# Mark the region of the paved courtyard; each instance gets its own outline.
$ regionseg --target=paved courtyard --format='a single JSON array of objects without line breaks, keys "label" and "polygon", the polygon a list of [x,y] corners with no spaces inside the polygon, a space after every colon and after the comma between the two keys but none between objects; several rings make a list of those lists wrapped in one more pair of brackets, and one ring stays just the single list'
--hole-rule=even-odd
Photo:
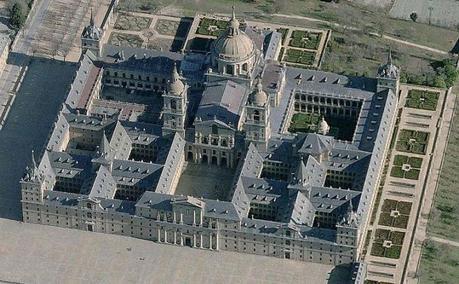
[{"label": "paved courtyard", "polygon": [[25,283],[192,283],[341,283],[348,276],[345,269],[336,269],[332,266],[320,264],[306,263],[254,255],[225,252],[212,252],[196,249],[157,244],[152,242],[126,237],[59,228],[55,227],[21,223],[16,221],[0,219],[0,282],[5,281]]},{"label": "paved courtyard", "polygon": [[183,167],[185,168],[179,181],[175,194],[180,195],[190,195],[198,198],[202,197],[210,199],[227,200],[231,185],[234,175],[234,171],[230,169],[216,166],[214,165],[206,165],[200,164],[188,163]]}]

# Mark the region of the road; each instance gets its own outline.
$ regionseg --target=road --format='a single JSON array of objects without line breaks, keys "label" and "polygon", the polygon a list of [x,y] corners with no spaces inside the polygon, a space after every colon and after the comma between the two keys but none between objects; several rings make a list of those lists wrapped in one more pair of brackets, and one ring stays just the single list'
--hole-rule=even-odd
[{"label": "road", "polygon": [[434,241],[449,245],[459,247],[459,242],[445,239],[433,236],[432,236],[428,238]]}]

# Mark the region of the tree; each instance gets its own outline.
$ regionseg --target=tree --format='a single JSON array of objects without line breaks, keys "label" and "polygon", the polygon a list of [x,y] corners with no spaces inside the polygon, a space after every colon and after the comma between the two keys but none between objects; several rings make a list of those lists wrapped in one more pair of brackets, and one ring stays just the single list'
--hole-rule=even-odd
[{"label": "tree", "polygon": [[10,19],[9,21],[11,26],[17,30],[19,30],[24,25],[27,15],[27,7],[23,4],[25,3],[17,1],[13,3],[9,10],[10,14]]},{"label": "tree", "polygon": [[410,14],[410,17],[413,22],[416,22],[418,18],[418,16],[416,12],[414,12]]},{"label": "tree", "polygon": [[442,88],[446,88],[447,86],[447,84],[446,84],[444,76],[440,75],[436,75],[433,79],[433,86],[435,87]]}]

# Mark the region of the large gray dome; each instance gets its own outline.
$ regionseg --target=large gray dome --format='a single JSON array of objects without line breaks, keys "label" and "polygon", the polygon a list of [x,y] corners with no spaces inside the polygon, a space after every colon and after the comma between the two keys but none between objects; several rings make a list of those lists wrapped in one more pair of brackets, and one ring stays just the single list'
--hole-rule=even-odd
[{"label": "large gray dome", "polygon": [[213,55],[218,58],[229,61],[235,62],[247,59],[253,55],[255,51],[255,46],[253,42],[239,27],[240,23],[236,18],[233,9],[233,14],[226,31],[218,37],[214,43],[212,51]]}]

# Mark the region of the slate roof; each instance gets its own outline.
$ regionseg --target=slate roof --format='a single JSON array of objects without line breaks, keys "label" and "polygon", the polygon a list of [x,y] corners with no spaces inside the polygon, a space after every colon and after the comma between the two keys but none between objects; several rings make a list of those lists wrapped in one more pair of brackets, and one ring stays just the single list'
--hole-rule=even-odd
[{"label": "slate roof", "polygon": [[239,121],[242,107],[245,103],[247,90],[244,86],[229,80],[226,80],[221,82],[208,84],[202,95],[202,98],[200,102],[196,113],[196,117],[199,117],[202,121],[211,120],[215,118],[227,124],[237,125]]},{"label": "slate roof", "polygon": [[326,136],[313,133],[308,133],[302,138],[300,138],[299,144],[301,145],[298,150],[299,153],[304,154],[315,155],[319,155],[326,152],[331,150],[333,146],[334,142],[334,138],[330,136]]},{"label": "slate roof", "polygon": [[203,208],[204,217],[217,218],[232,220],[239,220],[239,216],[237,213],[233,203],[230,202],[196,198],[192,197],[185,197],[181,196],[158,193],[159,192],[146,191],[142,196],[136,203],[136,207],[154,208],[155,209],[167,211],[172,211],[173,202],[177,202],[177,200],[185,200],[191,198],[199,202],[204,205]]},{"label": "slate roof", "polygon": [[51,166],[56,176],[68,178],[73,178],[78,175],[86,176],[91,166],[90,158],[86,156],[76,155],[72,155],[65,152],[61,152],[51,151],[46,153],[49,155],[50,166]]}]

